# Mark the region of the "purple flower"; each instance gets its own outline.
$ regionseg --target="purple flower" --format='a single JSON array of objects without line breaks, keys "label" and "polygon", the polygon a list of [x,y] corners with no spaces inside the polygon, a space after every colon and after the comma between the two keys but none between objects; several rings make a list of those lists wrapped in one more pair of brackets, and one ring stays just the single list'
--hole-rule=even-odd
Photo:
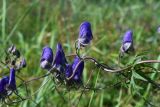
[{"label": "purple flower", "polygon": [[16,85],[15,72],[16,72],[14,68],[11,68],[10,70],[10,74],[8,86],[9,89],[14,90],[16,89]]},{"label": "purple flower", "polygon": [[90,42],[93,38],[91,27],[91,24],[88,22],[86,21],[84,22],[80,25],[79,32],[78,44],[78,48],[80,48],[80,46],[83,46],[84,47],[90,43]]},{"label": "purple flower", "polygon": [[44,69],[45,69],[49,70],[51,67],[53,60],[53,52],[51,48],[47,46],[43,48],[40,62],[40,66]]},{"label": "purple flower", "polygon": [[77,55],[74,59],[73,63],[70,65],[68,64],[66,67],[66,77],[69,78],[75,71],[75,73],[71,79],[70,78],[69,82],[81,83],[82,81],[82,75],[84,67],[84,61],[81,61],[79,57]]},{"label": "purple flower", "polygon": [[7,94],[7,92],[6,87],[9,81],[9,77],[7,76],[3,77],[0,81],[0,97],[1,97]]},{"label": "purple flower", "polygon": [[133,52],[134,51],[133,42],[133,36],[132,38],[133,32],[130,30],[129,30],[124,34],[122,43],[121,50],[122,53],[126,53]]},{"label": "purple flower", "polygon": [[76,70],[76,72],[74,76],[74,80],[76,80],[76,81],[81,79],[82,77],[82,75],[84,67],[84,61],[81,61],[79,57],[77,56],[76,56],[72,64],[72,67],[73,71]]},{"label": "purple flower", "polygon": [[53,64],[53,68],[57,69],[56,70],[64,72],[67,62],[63,49],[61,44],[59,42],[57,45],[56,54],[54,58]]}]

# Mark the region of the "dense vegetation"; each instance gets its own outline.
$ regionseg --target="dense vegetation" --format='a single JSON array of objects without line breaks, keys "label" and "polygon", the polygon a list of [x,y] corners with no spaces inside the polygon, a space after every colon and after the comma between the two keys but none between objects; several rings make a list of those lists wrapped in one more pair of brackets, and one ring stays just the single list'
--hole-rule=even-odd
[{"label": "dense vegetation", "polygon": [[[80,24],[84,21],[89,21],[92,26],[93,39],[90,45],[85,48],[81,51],[85,55],[93,57],[101,63],[104,63],[113,68],[116,68],[118,64],[119,51],[124,33],[130,28],[133,32],[134,46],[135,48],[136,54],[144,53],[142,55],[147,59],[151,59],[160,60],[160,34],[156,31],[160,23],[160,0],[133,0],[135,1],[127,0],[61,0],[1,0],[0,3],[0,45],[1,45],[0,49],[1,59],[3,59],[5,50],[13,43],[21,52],[27,63],[27,67],[16,74],[26,81],[43,75],[48,72],[40,68],[40,61],[42,49],[45,45],[49,45],[53,50],[54,55],[56,51],[56,45],[59,41],[62,45],[66,55],[75,54],[74,42],[78,38],[79,28]],[[83,72],[83,83],[91,87],[100,88],[96,90],[83,91],[83,89],[79,89],[67,90],[66,87],[58,87],[48,76],[31,82],[27,84],[29,92],[28,94],[32,95],[30,99],[17,104],[14,106],[31,107],[37,106],[44,107],[62,106],[67,107],[75,106],[84,107],[88,106],[91,107],[141,107],[154,105],[159,107],[160,103],[160,98],[158,89],[149,84],[138,79],[134,81],[134,87],[132,83],[127,84],[122,82],[123,78],[122,76],[116,73],[109,73],[99,69],[91,62],[85,63],[85,68]],[[134,58],[134,54],[129,57],[124,58],[122,66],[132,63]],[[147,76],[159,83],[160,75],[157,73],[152,73]],[[25,87],[23,86],[18,88],[19,94],[25,97],[26,95]],[[158,63],[150,65],[157,69],[160,68]],[[72,62],[73,58],[68,56],[68,61]],[[5,71],[1,68],[0,72],[1,76]],[[17,79],[17,84],[21,84],[23,82]],[[143,72],[147,72],[149,70],[144,68]],[[14,95],[12,99],[17,98]],[[119,83],[118,86],[114,84]],[[5,107],[5,104],[1,105]],[[132,80],[133,78],[128,79]]]}]

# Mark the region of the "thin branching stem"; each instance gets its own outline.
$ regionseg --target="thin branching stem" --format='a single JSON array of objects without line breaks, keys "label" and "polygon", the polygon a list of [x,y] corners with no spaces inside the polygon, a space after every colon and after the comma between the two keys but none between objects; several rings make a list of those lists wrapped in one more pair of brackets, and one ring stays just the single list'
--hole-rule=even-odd
[{"label": "thin branching stem", "polygon": [[[160,63],[160,61],[158,60],[145,60],[137,62],[136,64],[130,65],[124,68],[120,69],[116,69],[112,68],[114,69],[110,68],[104,64],[99,63],[95,58],[87,56],[84,57],[83,56],[73,71],[72,75],[69,77],[65,79],[70,80],[72,77],[73,79],[73,75],[74,76],[76,72],[78,67],[82,61],[89,61],[94,62],[95,65],[99,67],[103,70],[107,72],[114,73],[122,72],[127,70],[128,71],[129,71],[134,67],[137,65],[139,65],[149,63]],[[77,55],[72,54],[71,55],[67,55],[67,57],[73,57],[74,55],[74,57]]]},{"label": "thin branching stem", "polygon": [[25,84],[27,84],[33,81],[38,80],[42,78],[46,77],[50,75],[50,73],[48,73],[44,75],[36,78],[31,79],[27,81],[25,81]]}]

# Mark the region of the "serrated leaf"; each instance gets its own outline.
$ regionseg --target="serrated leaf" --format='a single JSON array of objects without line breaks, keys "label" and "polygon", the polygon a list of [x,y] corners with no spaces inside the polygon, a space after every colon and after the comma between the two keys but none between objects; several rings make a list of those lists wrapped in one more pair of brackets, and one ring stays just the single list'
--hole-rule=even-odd
[{"label": "serrated leaf", "polygon": [[138,72],[133,71],[132,73],[133,77],[140,80],[147,81],[146,79],[137,73]]},{"label": "serrated leaf", "polygon": [[144,88],[138,85],[135,85],[135,88],[139,90],[142,90]]},{"label": "serrated leaf", "polygon": [[136,84],[134,80],[134,76],[132,75],[130,83],[131,87],[130,88],[133,94],[134,91],[137,91],[142,89],[144,88]]},{"label": "serrated leaf", "polygon": [[134,78],[132,75],[131,77],[129,89],[131,94],[133,94],[135,89],[135,85]]}]

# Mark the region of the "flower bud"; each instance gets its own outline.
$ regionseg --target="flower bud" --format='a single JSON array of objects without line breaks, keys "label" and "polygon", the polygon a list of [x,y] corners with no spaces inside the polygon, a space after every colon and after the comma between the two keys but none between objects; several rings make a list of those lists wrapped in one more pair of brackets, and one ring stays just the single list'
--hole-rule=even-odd
[{"label": "flower bud", "polygon": [[134,51],[133,42],[133,36],[132,38],[133,32],[130,30],[129,30],[124,34],[122,43],[121,50],[122,53],[126,53],[133,52]]},{"label": "flower bud", "polygon": [[57,45],[56,54],[54,58],[53,65],[53,66],[56,70],[64,72],[66,64],[67,64],[67,62],[63,49],[61,44],[59,42]]},{"label": "flower bud", "polygon": [[44,69],[45,69],[49,70],[51,67],[53,60],[53,52],[51,48],[47,46],[43,48],[40,62],[40,66]]},{"label": "flower bud", "polygon": [[80,25],[79,32],[78,44],[78,48],[80,48],[80,46],[83,46],[84,47],[88,45],[93,38],[92,34],[91,25],[89,22],[86,21],[84,22]]},{"label": "flower bud", "polygon": [[73,63],[70,65],[68,64],[66,67],[66,77],[69,78],[75,71],[75,73],[71,79],[70,78],[69,82],[81,83],[82,81],[82,75],[84,67],[84,61],[81,61],[77,55],[74,59]]},{"label": "flower bud", "polygon": [[18,49],[16,49],[16,48],[13,44],[12,46],[8,48],[8,53],[10,53],[14,55],[18,58],[20,57],[20,53]]}]

